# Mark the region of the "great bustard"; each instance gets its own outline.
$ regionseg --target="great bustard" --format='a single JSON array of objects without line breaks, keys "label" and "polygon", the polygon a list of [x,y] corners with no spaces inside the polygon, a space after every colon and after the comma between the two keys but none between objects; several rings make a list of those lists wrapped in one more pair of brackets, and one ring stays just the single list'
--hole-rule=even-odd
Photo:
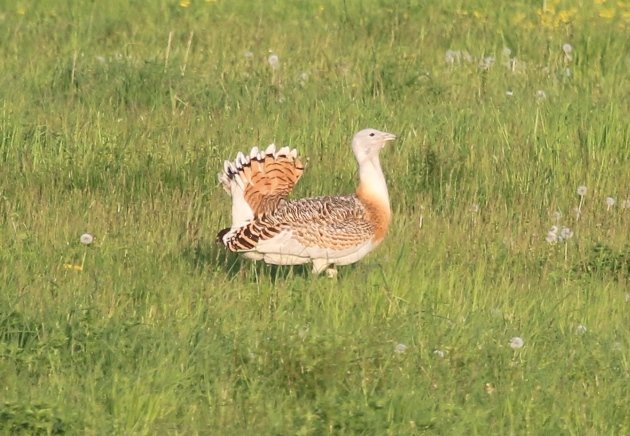
[{"label": "great bustard", "polygon": [[271,264],[292,265],[313,262],[313,273],[320,273],[330,265],[346,265],[358,261],[375,248],[385,237],[391,218],[388,190],[379,159],[379,153],[386,143],[395,139],[395,135],[373,129],[364,129],[355,134],[352,141],[352,148],[359,166],[359,184],[355,194],[342,196],[327,196],[290,200],[287,197],[303,173],[304,167],[297,155],[297,151],[284,147],[277,150],[273,144],[263,151],[254,147],[247,157],[239,152],[234,162],[225,161],[223,172],[219,173],[219,179],[227,193],[232,196],[232,226],[219,232],[216,238],[230,251],[241,252],[250,259],[261,260]]}]

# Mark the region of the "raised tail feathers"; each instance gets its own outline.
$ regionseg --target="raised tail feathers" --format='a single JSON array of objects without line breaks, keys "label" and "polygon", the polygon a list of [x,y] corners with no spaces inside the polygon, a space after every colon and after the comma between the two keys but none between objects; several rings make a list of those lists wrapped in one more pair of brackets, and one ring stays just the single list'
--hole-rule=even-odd
[{"label": "raised tail feathers", "polygon": [[219,175],[219,180],[228,194],[232,196],[232,229],[243,226],[249,222],[256,216],[272,212],[280,200],[287,197],[301,176],[304,170],[304,166],[297,155],[297,150],[284,147],[277,150],[274,144],[270,144],[264,151],[254,147],[247,156],[240,152],[234,161],[225,161],[223,170]]}]

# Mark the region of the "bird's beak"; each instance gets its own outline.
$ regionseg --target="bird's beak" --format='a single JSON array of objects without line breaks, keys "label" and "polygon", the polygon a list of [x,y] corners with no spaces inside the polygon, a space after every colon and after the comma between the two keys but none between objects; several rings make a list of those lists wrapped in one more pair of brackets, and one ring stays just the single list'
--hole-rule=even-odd
[{"label": "bird's beak", "polygon": [[390,142],[395,140],[397,136],[391,133],[384,133],[384,142]]}]

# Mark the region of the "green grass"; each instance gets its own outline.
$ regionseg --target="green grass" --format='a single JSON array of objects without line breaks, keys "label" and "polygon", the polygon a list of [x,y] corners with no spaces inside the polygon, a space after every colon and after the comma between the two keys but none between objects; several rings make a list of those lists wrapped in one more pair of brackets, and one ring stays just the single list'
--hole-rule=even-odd
[{"label": "green grass", "polygon": [[[622,202],[630,198],[630,88],[627,2],[546,2],[547,8],[530,2],[390,1],[383,0],[300,2],[227,1],[157,2],[57,2],[49,1],[1,2],[0,23],[0,327],[0,433],[135,434],[256,433],[267,434],[626,434],[630,432],[630,284],[630,209]],[[229,255],[214,243],[215,232],[229,225],[229,199],[215,180],[224,160],[253,146],[273,142],[298,148],[309,164],[294,196],[352,192],[357,174],[349,142],[354,131],[368,126],[397,133],[399,138],[382,155],[394,213],[392,229],[379,249],[356,265],[341,268],[336,280],[312,277],[306,267],[268,267]],[[553,245],[544,240],[553,224],[573,230],[573,238]],[[446,63],[446,50],[466,52],[472,59]],[[578,220],[576,212],[580,184],[588,187]],[[96,242],[87,248],[78,241],[83,232],[94,233]],[[272,71],[266,60],[271,52],[278,54],[281,68]],[[508,342],[517,335],[525,340],[522,349],[513,350]],[[490,69],[480,68],[482,58],[496,58]],[[506,67],[505,46],[517,60]],[[572,44],[571,60],[561,50],[564,43]],[[606,197],[617,199],[608,211]]]}]

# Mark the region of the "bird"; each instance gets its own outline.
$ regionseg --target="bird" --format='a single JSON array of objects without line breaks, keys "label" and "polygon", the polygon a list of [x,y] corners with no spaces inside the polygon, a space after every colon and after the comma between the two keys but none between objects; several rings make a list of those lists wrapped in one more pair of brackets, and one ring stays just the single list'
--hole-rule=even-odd
[{"label": "bird", "polygon": [[305,167],[296,150],[285,147],[277,148],[273,143],[263,150],[253,147],[248,155],[239,152],[234,161],[225,161],[223,171],[217,175],[224,189],[232,198],[232,226],[218,232],[216,241],[230,251],[241,253],[247,258],[277,265],[294,265],[312,263],[313,274],[324,272],[336,274],[336,266],[351,264],[361,259],[378,246],[384,239],[391,221],[391,210],[387,185],[381,166],[379,155],[384,146],[397,138],[394,134],[368,128],[359,131],[353,136],[351,144],[358,166],[359,183],[354,193],[347,195],[331,195],[290,200],[288,196],[303,174]]}]

